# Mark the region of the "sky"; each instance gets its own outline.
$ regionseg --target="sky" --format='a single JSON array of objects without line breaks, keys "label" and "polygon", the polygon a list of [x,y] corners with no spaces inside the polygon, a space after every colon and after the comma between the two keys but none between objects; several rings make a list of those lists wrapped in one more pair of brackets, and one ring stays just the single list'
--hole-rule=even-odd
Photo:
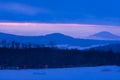
[{"label": "sky", "polygon": [[120,12],[119,7],[120,9],[120,4],[119,6],[120,1],[118,0],[0,0],[0,32],[10,33],[14,34],[23,35],[42,35],[52,33],[62,33],[73,36],[74,37],[79,37],[86,36],[102,31],[108,31],[118,35],[120,35]]}]

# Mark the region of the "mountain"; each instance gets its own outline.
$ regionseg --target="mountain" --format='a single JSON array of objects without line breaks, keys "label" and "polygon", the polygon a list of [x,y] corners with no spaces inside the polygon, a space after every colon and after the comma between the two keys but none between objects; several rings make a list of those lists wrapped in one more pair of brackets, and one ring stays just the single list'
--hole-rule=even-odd
[{"label": "mountain", "polygon": [[116,35],[106,31],[102,31],[102,32],[97,33],[89,36],[88,38],[90,39],[94,39],[105,40],[120,40],[120,36]]},{"label": "mountain", "polygon": [[107,44],[120,43],[120,41],[114,40],[97,40],[83,39],[75,38],[59,33],[55,33],[42,36],[24,36],[14,35],[10,34],[0,33],[0,43],[2,40],[6,40],[8,42],[14,41],[24,43],[29,43],[29,42],[33,44],[46,45],[47,45],[51,42],[53,42],[57,45],[61,45],[69,47],[80,48],[90,47],[95,46],[103,45]]},{"label": "mountain", "polygon": [[110,44],[102,46],[91,48],[93,49],[103,51],[112,51],[118,53],[119,52],[120,54],[120,44]]}]

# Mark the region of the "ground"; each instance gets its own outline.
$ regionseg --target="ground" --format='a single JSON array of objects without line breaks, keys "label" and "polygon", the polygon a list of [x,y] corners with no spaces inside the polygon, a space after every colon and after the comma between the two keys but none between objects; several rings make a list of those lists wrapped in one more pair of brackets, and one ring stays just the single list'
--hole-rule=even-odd
[{"label": "ground", "polygon": [[0,80],[120,80],[120,67],[116,66],[102,66],[98,67],[86,67],[74,68],[70,68],[54,69],[41,69],[31,70],[33,69],[25,70],[0,70]]}]

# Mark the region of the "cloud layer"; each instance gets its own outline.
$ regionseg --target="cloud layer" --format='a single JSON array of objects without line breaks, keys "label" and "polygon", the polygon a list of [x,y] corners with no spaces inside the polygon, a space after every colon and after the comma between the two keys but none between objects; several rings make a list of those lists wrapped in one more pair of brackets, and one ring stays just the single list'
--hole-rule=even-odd
[{"label": "cloud layer", "polygon": [[86,36],[102,31],[108,31],[118,35],[120,34],[119,29],[120,31],[120,27],[116,26],[111,26],[101,25],[97,25],[81,24],[61,24],[57,23],[59,24],[55,23],[57,24],[49,23],[8,23],[4,22],[6,23],[0,23],[0,32],[10,33],[20,35],[43,35],[53,33],[59,33],[57,32],[73,36],[74,37],[81,37]]},{"label": "cloud layer", "polygon": [[0,11],[4,12],[17,13],[29,15],[35,15],[41,13],[45,13],[43,14],[48,13],[48,10],[47,9],[35,7],[23,4],[17,3],[0,3]]}]

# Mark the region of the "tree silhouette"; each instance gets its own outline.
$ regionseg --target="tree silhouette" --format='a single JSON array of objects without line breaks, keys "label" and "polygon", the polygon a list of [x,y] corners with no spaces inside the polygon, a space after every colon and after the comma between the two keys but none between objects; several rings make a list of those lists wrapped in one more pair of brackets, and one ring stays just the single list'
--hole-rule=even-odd
[{"label": "tree silhouette", "polygon": [[7,41],[6,40],[2,40],[1,43],[2,47],[5,48],[7,47]]},{"label": "tree silhouette", "polygon": [[11,44],[11,48],[13,48],[14,50],[15,46],[15,41],[12,41]]},{"label": "tree silhouette", "polygon": [[32,44],[29,42],[28,44],[28,48],[32,48]]},{"label": "tree silhouette", "polygon": [[30,43],[26,43],[28,44],[13,41],[8,43],[6,40],[2,40],[1,42],[0,55],[0,67],[6,69],[10,68],[9,69],[14,67],[16,70],[18,67],[22,69],[25,68],[55,68],[70,67],[74,67],[89,66],[93,66],[110,65],[116,65],[120,66],[120,53],[115,53],[111,50],[109,51],[105,51],[92,49],[86,50],[68,49],[63,49],[55,48],[56,44],[53,42],[52,42],[48,45],[52,47],[43,47],[38,44],[34,45]]},{"label": "tree silhouette", "polygon": [[20,42],[15,42],[15,46],[17,50],[18,49],[20,48]]}]

